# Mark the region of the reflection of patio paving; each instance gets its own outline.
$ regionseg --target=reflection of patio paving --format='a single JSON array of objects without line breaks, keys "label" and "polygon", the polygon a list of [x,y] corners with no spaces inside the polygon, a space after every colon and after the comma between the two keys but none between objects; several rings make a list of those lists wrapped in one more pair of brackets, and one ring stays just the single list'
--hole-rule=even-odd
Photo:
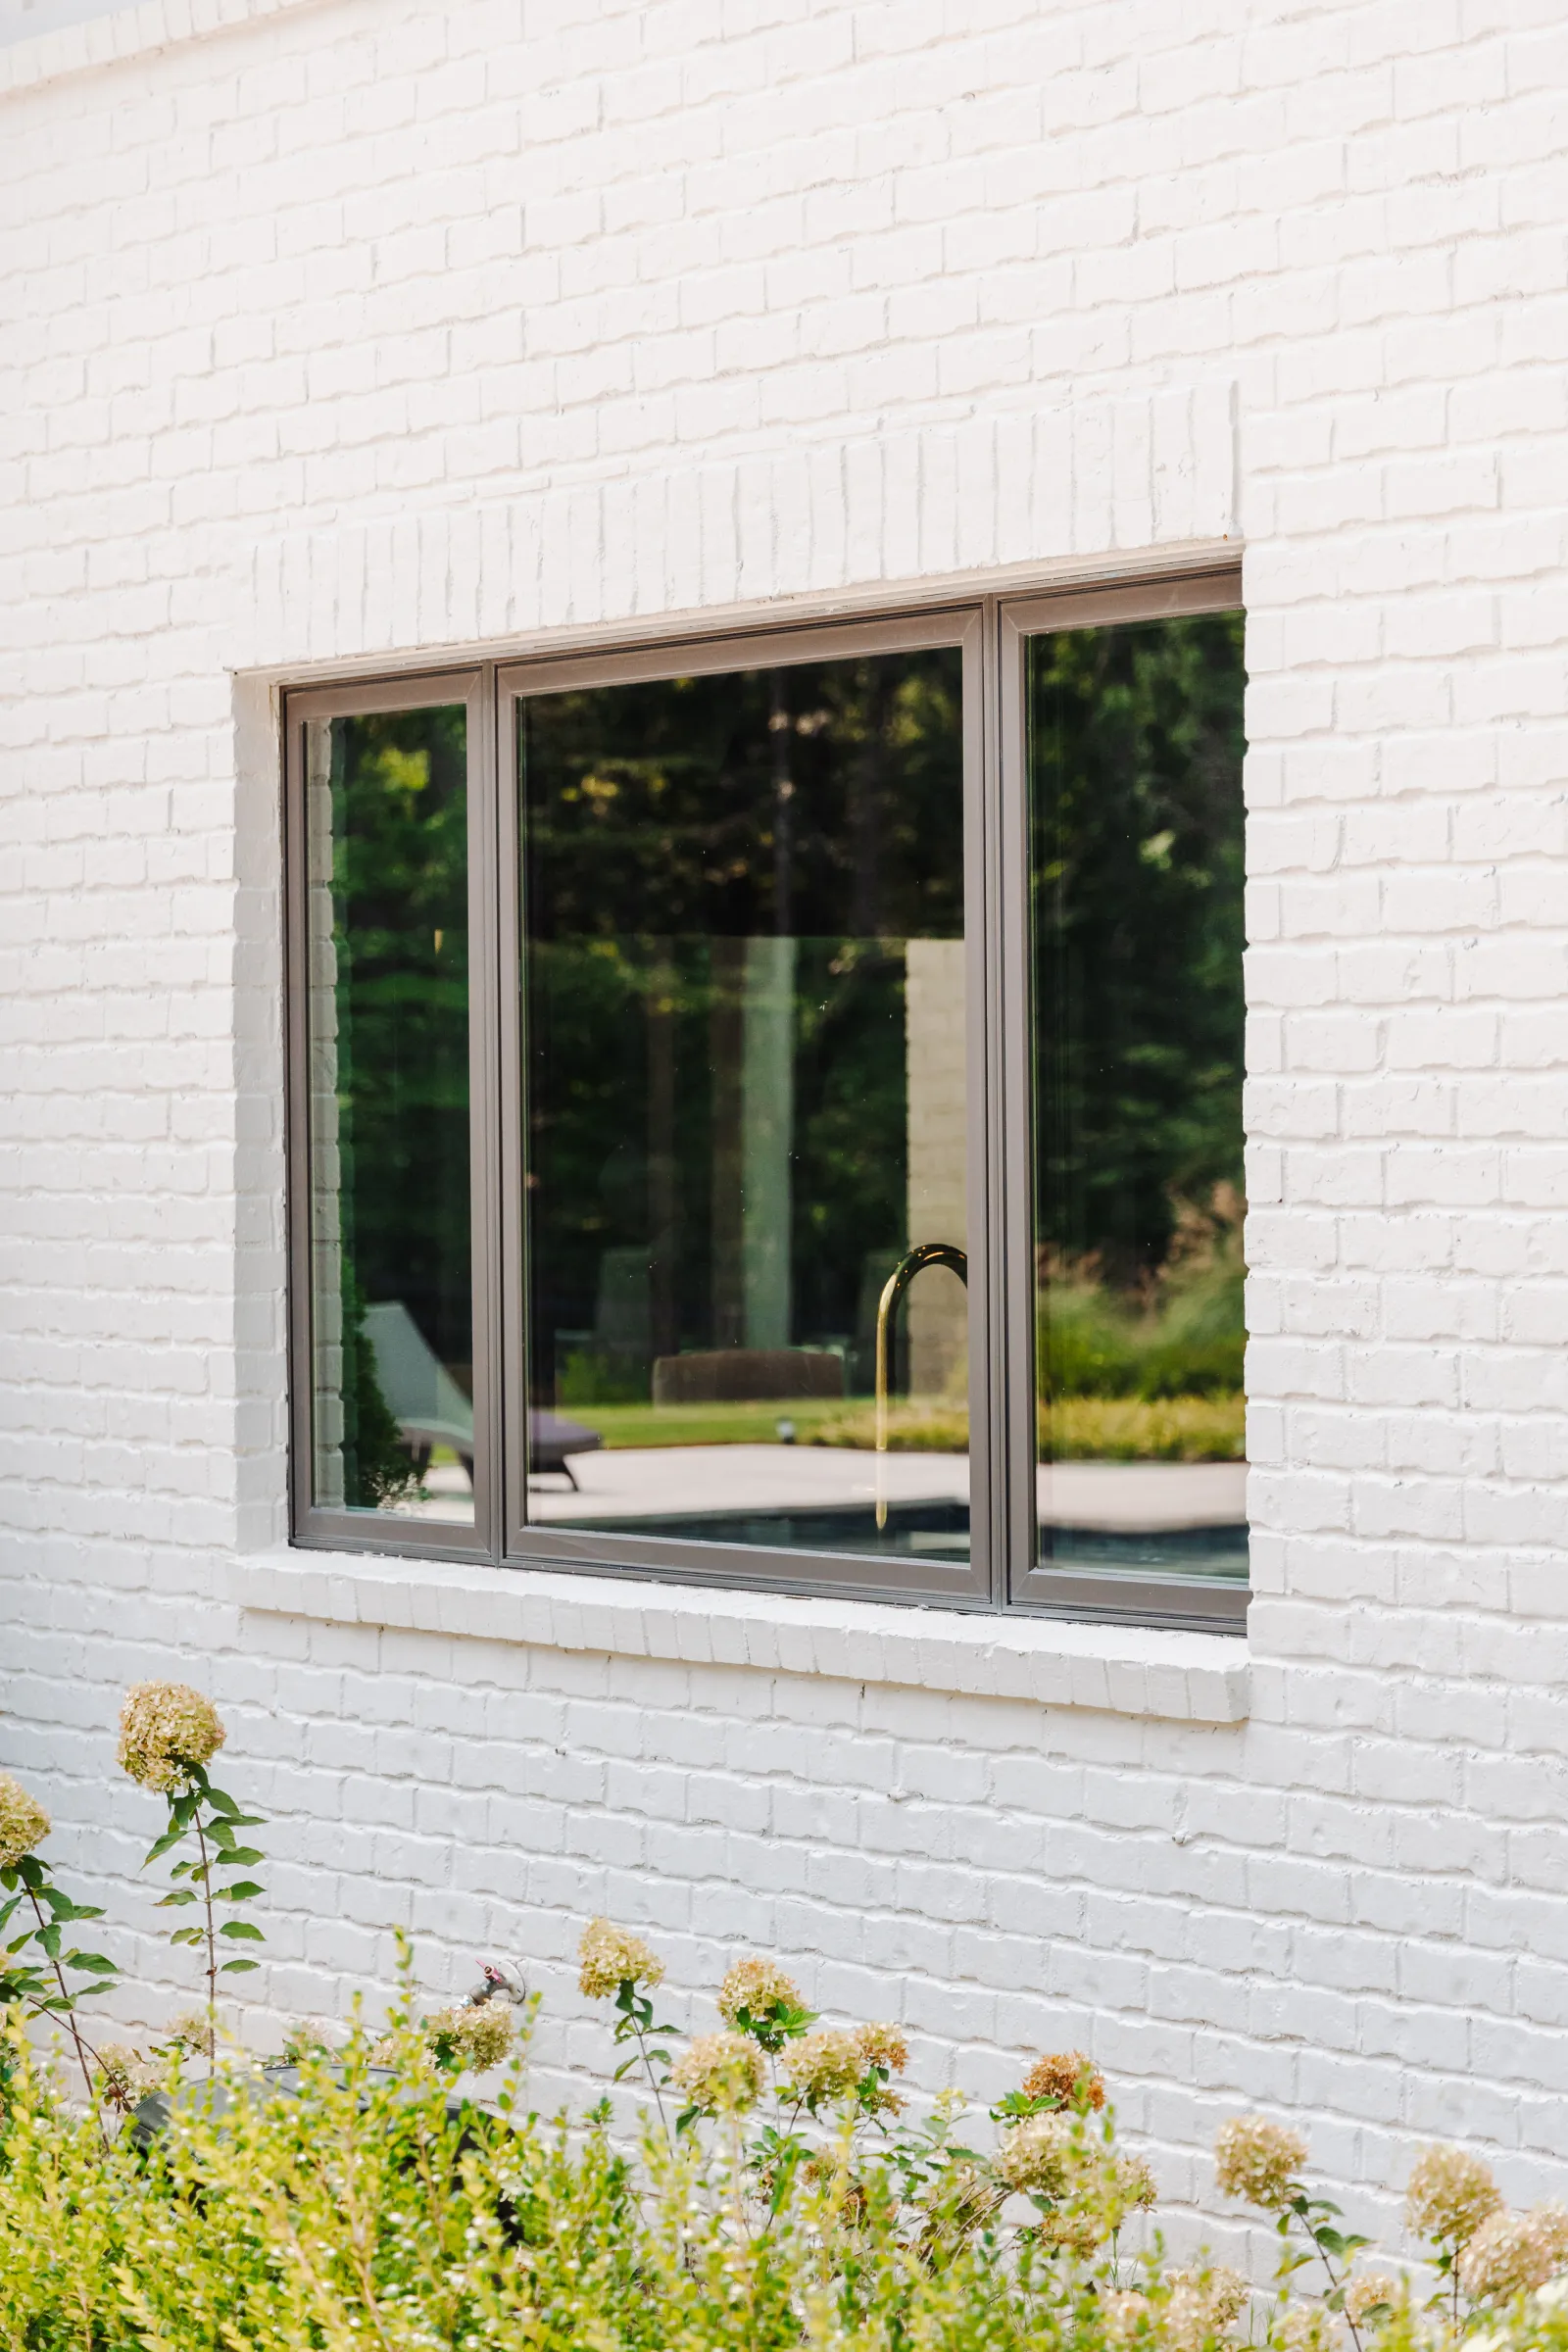
[{"label": "reflection of patio paving", "polygon": [[[542,1481],[530,1489],[530,1516],[539,1523],[581,1524],[624,1517],[766,1510],[864,1508],[877,1492],[874,1458],[865,1452],[826,1447],[739,1445],[735,1446],[623,1449],[574,1459],[580,1494]],[[1246,1464],[1078,1463],[1042,1467],[1037,1474],[1041,1519],[1050,1524],[1133,1532],[1241,1523],[1246,1516]],[[882,1458],[886,1497],[891,1504],[962,1501],[968,1496],[968,1457],[959,1454],[893,1453]]]},{"label": "reflection of patio paving", "polygon": [[[874,1456],[857,1449],[753,1445],[619,1449],[573,1458],[580,1492],[574,1494],[561,1482],[543,1479],[530,1488],[530,1516],[536,1523],[594,1525],[624,1518],[780,1510],[865,1509],[876,1495]],[[1131,1535],[1245,1524],[1247,1465],[1233,1462],[1195,1464],[1074,1462],[1039,1467],[1036,1486],[1042,1524]],[[883,1458],[886,1496],[891,1505],[967,1501],[969,1461],[963,1454],[891,1453]],[[400,1516],[471,1521],[473,1508],[467,1478],[456,1464],[433,1467],[425,1479],[427,1500],[400,1506]]]},{"label": "reflection of patio paving", "polygon": [[[621,1517],[742,1511],[863,1507],[876,1494],[874,1457],[864,1452],[838,1448],[743,1443],[727,1446],[620,1449],[573,1458],[579,1494],[551,1480],[530,1486],[529,1517],[542,1522],[564,1523]],[[886,1494],[890,1502],[967,1499],[968,1461],[962,1454],[885,1455]]]}]

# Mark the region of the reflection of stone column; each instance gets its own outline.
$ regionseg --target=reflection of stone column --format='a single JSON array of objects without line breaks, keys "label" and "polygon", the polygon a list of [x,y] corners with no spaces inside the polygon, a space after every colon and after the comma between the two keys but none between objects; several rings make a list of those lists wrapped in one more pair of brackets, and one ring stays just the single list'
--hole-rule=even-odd
[{"label": "reflection of stone column", "polygon": [[308,1057],[308,1151],[309,1154],[314,1501],[324,1508],[344,1506],[344,1359],[337,979],[333,892],[332,722],[308,721],[305,731],[306,918],[305,924]]},{"label": "reflection of stone column", "polygon": [[791,1250],[796,942],[787,936],[750,937],[745,943],[741,1094],[742,1266],[745,1346],[754,1348],[779,1348],[791,1345]]},{"label": "reflection of stone column", "polygon": [[[907,1140],[907,1237],[909,1245],[941,1241],[968,1249],[966,1195],[966,1060],[964,945],[961,940],[912,939],[906,943],[906,1006]],[[906,1293],[902,1311],[907,1322],[910,1394],[930,1396],[962,1388],[966,1362],[966,1297],[958,1277],[944,1268],[924,1271]]]}]

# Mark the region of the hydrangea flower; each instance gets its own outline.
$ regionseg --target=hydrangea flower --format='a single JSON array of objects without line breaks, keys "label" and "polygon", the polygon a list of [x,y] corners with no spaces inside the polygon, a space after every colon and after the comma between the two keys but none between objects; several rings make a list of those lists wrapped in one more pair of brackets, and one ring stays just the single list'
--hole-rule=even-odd
[{"label": "hydrangea flower", "polygon": [[1281,2352],[1331,2352],[1341,2339],[1332,2318],[1323,2305],[1316,2303],[1297,2303],[1289,2306],[1278,2321],[1275,2340]]},{"label": "hydrangea flower", "polygon": [[613,1998],[624,1982],[652,1988],[663,1981],[664,1964],[643,1939],[602,1918],[592,1921],[584,1932],[579,1944],[579,1989],[589,1998]]},{"label": "hydrangea flower", "polygon": [[1477,2301],[1501,2302],[1542,2287],[1568,2264],[1568,2212],[1559,2204],[1545,2204],[1524,2213],[1496,2211],[1479,2226],[1466,2244],[1459,2263],[1459,2279],[1466,2293]]},{"label": "hydrangea flower", "polygon": [[1381,2305],[1394,2305],[1399,2300],[1400,2290],[1399,2282],[1392,2274],[1374,2271],[1357,2273],[1348,2282],[1345,2290],[1344,2308],[1352,2325],[1358,2327]]},{"label": "hydrangea flower", "polygon": [[1060,2114],[1043,2114],[1024,2119],[1004,2133],[998,2152],[997,2171],[1009,2189],[1054,2197],[1063,2194],[1074,2155],[1071,2122]]},{"label": "hydrangea flower", "polygon": [[1306,2142],[1298,2133],[1261,2116],[1238,2118],[1222,2128],[1215,2142],[1216,2174],[1220,2191],[1269,2211],[1280,2211],[1290,2203],[1307,2154]]},{"label": "hydrangea flower", "polygon": [[423,2021],[422,2032],[434,2056],[460,2060],[465,2067],[480,2073],[503,2063],[511,2053],[514,2039],[514,2023],[509,2006],[500,2000],[448,2008],[434,2012]]},{"label": "hydrangea flower", "polygon": [[131,2108],[141,2096],[159,2087],[161,2077],[158,2069],[140,2053],[128,2045],[111,2042],[100,2045],[97,2055],[105,2095],[111,2105],[122,2110]]},{"label": "hydrangea flower", "polygon": [[673,2065],[669,2081],[690,2105],[706,2113],[738,2113],[755,2103],[764,2084],[764,2060],[759,2045],[743,2033],[728,2030],[694,2038]]},{"label": "hydrangea flower", "polygon": [[125,1697],[121,1716],[118,1761],[130,1778],[153,1791],[167,1793],[187,1780],[192,1771],[204,1767],[224,1743],[226,1732],[210,1698],[187,1686],[168,1683],[145,1683],[132,1687]]},{"label": "hydrangea flower", "polygon": [[1159,2340],[1170,2352],[1202,2352],[1203,2346],[1227,2335],[1246,2305],[1250,2291],[1245,2278],[1223,2265],[1205,2270],[1191,2268],[1173,2270],[1164,2276],[1169,2294],[1161,2318]]},{"label": "hydrangea flower", "polygon": [[1065,2108],[1081,2104],[1095,2111],[1103,2108],[1105,2096],[1103,2078],[1086,2054],[1075,2050],[1042,2055],[1026,2073],[1022,2084],[1024,2095],[1032,2099],[1053,2098]]},{"label": "hydrangea flower", "polygon": [[792,2046],[786,2061],[785,2078],[790,2092],[811,2105],[847,2095],[857,2087],[866,2068],[857,2034],[848,2030],[824,2028],[810,2034]]},{"label": "hydrangea flower", "polygon": [[52,1822],[44,1809],[11,1775],[0,1775],[0,1869],[12,1869],[49,1835]]},{"label": "hydrangea flower", "polygon": [[776,1962],[760,1957],[746,1957],[732,1964],[724,1976],[717,1994],[717,2006],[726,2026],[734,2029],[743,2010],[754,2020],[764,2020],[772,2011],[781,2008],[798,2010],[805,2007],[800,1988]]},{"label": "hydrangea flower", "polygon": [[1501,2208],[1502,2198],[1488,2165],[1467,2151],[1451,2145],[1437,2144],[1427,2149],[1414,2165],[1406,2190],[1406,2218],[1411,2230],[1419,2236],[1463,2248],[1485,2222]]}]

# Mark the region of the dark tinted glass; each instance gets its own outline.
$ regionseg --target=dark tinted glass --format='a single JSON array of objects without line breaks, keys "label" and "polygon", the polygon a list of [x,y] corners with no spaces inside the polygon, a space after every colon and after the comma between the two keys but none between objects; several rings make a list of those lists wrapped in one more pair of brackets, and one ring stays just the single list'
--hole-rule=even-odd
[{"label": "dark tinted glass", "polygon": [[1243,1367],[1243,666],[1240,613],[1043,635],[1030,641],[1027,664],[1028,752],[1032,800],[1036,1073],[1036,1206],[1040,1522],[1042,1561],[1061,1570],[1247,1577]]},{"label": "dark tinted glass", "polygon": [[473,1522],[472,1326],[470,1239],[466,711],[462,707],[306,723],[306,912],[314,1499],[318,1505]]},{"label": "dark tinted glass", "polygon": [[[961,657],[947,649],[528,698],[518,717],[525,921],[530,1517],[552,1522],[797,1549],[915,1553],[961,1564],[968,1551],[965,1129]],[[877,1451],[877,1321],[888,1281],[916,1243],[944,1245],[886,1318],[882,1450]]]}]

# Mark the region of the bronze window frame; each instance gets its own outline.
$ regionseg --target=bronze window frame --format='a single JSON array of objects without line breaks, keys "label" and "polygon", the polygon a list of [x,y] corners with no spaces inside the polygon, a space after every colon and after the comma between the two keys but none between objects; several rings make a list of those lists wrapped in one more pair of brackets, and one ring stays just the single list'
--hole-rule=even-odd
[{"label": "bronze window frame", "polygon": [[[284,690],[282,714],[291,1541],[300,1546],[549,1571],[953,1608],[1245,1631],[1249,1589],[1204,1578],[1070,1575],[1041,1564],[1036,1517],[1028,785],[1024,762],[1024,650],[1036,632],[1240,609],[1240,567],[1212,564],[1099,587],[935,600],[872,616],[709,630],[402,672]],[[962,649],[968,1082],[971,1559],[962,1572],[925,1563],[570,1530],[526,1516],[522,1044],[519,979],[523,943],[514,748],[517,707],[529,694],[941,645]],[[475,1435],[473,1526],[318,1507],[313,1499],[303,747],[307,720],[460,703],[467,708],[470,971],[470,1113]]]}]

